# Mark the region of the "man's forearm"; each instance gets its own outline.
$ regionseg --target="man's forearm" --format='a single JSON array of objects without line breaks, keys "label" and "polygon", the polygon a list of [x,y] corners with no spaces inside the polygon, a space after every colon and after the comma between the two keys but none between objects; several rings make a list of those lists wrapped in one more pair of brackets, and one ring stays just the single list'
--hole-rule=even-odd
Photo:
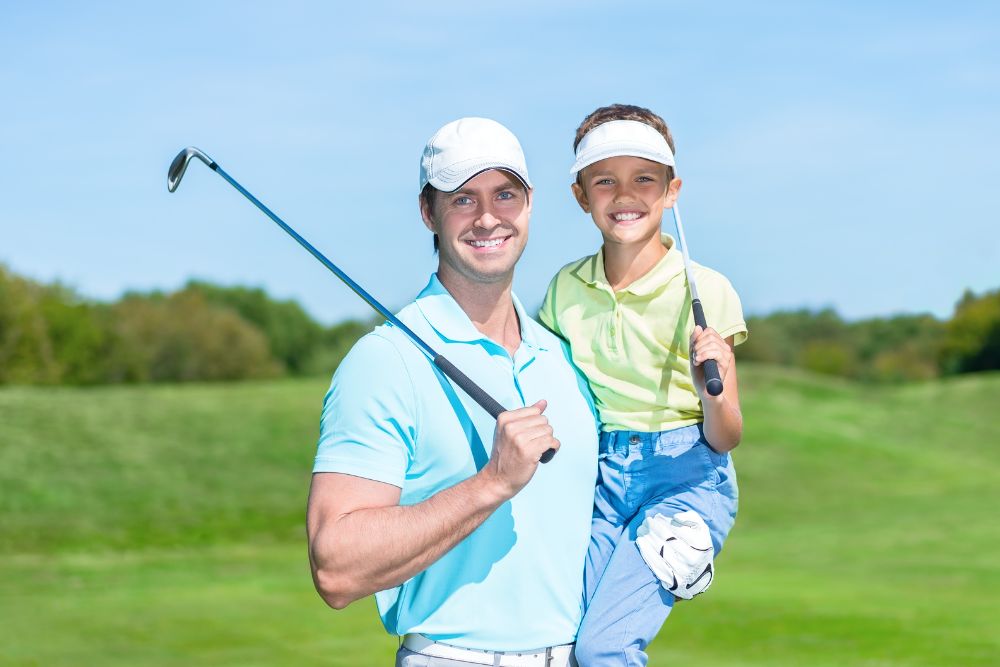
[{"label": "man's forearm", "polygon": [[379,507],[355,510],[338,516],[310,517],[310,554],[317,587],[329,605],[339,608],[368,595],[400,584],[427,568],[478,527],[508,498],[487,475],[478,474],[414,505]]}]

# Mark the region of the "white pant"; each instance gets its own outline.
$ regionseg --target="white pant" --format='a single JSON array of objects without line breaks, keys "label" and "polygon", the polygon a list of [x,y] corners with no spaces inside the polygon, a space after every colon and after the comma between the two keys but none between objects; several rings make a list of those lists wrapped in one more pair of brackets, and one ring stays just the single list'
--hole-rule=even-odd
[{"label": "white pant", "polygon": [[578,667],[572,654],[573,644],[526,651],[517,651],[497,652],[466,649],[430,640],[420,635],[407,635],[397,654],[395,667],[467,667],[471,665],[484,665],[496,667]]}]

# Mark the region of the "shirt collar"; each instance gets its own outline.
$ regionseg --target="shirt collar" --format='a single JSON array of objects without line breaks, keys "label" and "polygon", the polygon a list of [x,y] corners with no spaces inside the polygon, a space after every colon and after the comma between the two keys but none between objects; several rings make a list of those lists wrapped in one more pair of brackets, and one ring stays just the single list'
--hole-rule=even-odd
[{"label": "shirt collar", "polygon": [[[645,274],[618,292],[626,292],[638,296],[648,295],[659,289],[676,276],[684,271],[683,257],[679,249],[675,247],[675,240],[669,234],[661,233],[661,243],[667,248],[667,253]],[[604,248],[602,244],[601,250],[575,269],[574,275],[589,285],[610,291],[612,291],[604,270]]]},{"label": "shirt collar", "polygon": [[[445,341],[484,344],[499,347],[498,343],[488,338],[475,327],[468,316],[443,285],[435,272],[431,277],[427,285],[416,298],[416,305],[431,326]],[[513,305],[519,319],[522,344],[534,349],[542,350],[546,349],[533,325],[533,321],[529,318],[517,296],[511,292]]]}]

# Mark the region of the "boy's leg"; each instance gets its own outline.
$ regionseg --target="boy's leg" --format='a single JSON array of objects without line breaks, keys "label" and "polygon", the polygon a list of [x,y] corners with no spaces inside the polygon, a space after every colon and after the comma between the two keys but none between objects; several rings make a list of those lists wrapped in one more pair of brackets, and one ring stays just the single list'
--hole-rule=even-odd
[{"label": "boy's leg", "polygon": [[585,563],[584,580],[584,610],[588,607],[621,536],[625,528],[626,520],[624,515],[625,479],[623,472],[628,463],[628,457],[607,450],[615,437],[614,433],[601,433],[601,447],[602,455],[598,465],[598,471],[592,520],[591,540]]},{"label": "boy's leg", "polygon": [[644,650],[668,616],[674,603],[674,596],[664,589],[644,561],[634,541],[635,531],[645,517],[641,512],[620,536],[588,607],[577,638],[576,657],[581,667],[604,667],[646,665],[647,657]]},{"label": "boy's leg", "polygon": [[647,517],[658,514],[670,517],[679,512],[690,510],[697,512],[709,526],[716,555],[731,526],[735,510],[735,500],[720,494],[714,484],[708,483],[702,486],[684,488],[668,498],[653,500],[639,511],[620,536],[613,553],[588,607],[578,635],[576,655],[581,667],[592,665],[602,667],[646,665],[648,658],[644,650],[662,626],[672,609],[675,597],[667,591],[643,559],[634,541],[638,528]]},{"label": "boy's leg", "polygon": [[601,580],[618,542],[624,530],[624,526],[600,510],[596,502],[592,520],[591,539],[585,563],[584,578],[584,610],[588,608]]}]

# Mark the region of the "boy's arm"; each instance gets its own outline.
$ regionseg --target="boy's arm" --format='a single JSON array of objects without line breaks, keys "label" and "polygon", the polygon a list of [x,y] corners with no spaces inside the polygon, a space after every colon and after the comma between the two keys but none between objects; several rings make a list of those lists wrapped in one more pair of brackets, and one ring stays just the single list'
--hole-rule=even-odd
[{"label": "boy's arm", "polygon": [[[735,340],[733,335],[724,340],[713,328],[703,330],[696,325],[691,341],[691,362],[693,379],[703,406],[705,437],[712,448],[721,453],[727,452],[735,448],[741,440],[743,423],[740,407],[735,358],[733,351]],[[707,393],[702,365],[706,359],[716,359],[724,388],[721,395],[713,397]]]}]

